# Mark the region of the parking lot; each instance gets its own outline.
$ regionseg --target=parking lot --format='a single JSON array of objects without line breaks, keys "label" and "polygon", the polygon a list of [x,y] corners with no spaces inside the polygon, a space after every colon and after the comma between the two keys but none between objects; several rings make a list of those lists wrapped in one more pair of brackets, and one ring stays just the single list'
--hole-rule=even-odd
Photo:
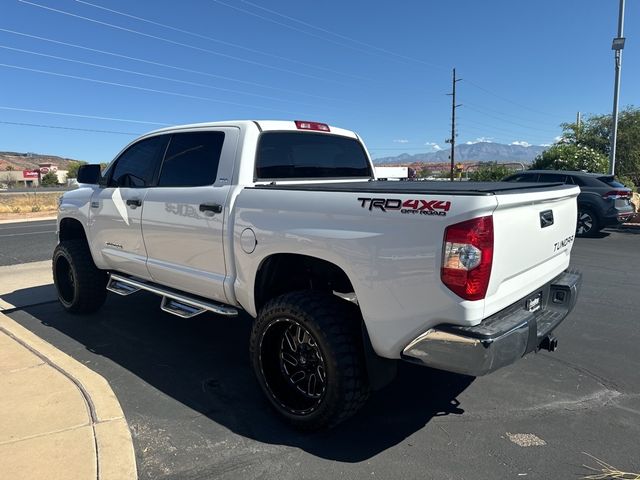
[{"label": "parking lot", "polygon": [[[557,330],[559,352],[540,352],[486,377],[476,379],[403,364],[395,382],[376,394],[356,417],[332,431],[316,434],[300,434],[284,426],[271,412],[250,370],[247,350],[250,318],[227,319],[208,314],[186,320],[159,311],[159,298],[143,292],[126,298],[110,294],[104,309],[89,317],[75,317],[64,312],[54,299],[51,284],[9,294],[4,299],[11,302],[11,296],[46,299],[8,312],[11,318],[108,379],[122,406],[132,432],[140,479],[262,478],[266,479],[339,478],[475,479],[480,478],[578,478],[590,473],[582,464],[596,466],[585,452],[627,471],[640,471],[638,443],[640,436],[640,327],[638,303],[640,296],[640,230],[607,230],[598,238],[576,240],[571,263],[584,274],[584,283],[576,309]],[[12,225],[0,225],[1,240],[44,241],[21,257],[12,246],[9,264],[49,258],[52,235],[50,226],[33,223],[30,228],[8,230]],[[1,237],[15,232],[35,234],[22,237]]]}]

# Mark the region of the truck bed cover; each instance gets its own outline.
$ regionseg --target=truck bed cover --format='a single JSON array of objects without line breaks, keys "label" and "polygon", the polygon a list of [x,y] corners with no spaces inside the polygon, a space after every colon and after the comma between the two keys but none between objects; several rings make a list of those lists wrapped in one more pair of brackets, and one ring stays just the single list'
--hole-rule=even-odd
[{"label": "truck bed cover", "polygon": [[508,182],[498,182],[420,181],[385,181],[378,180],[363,182],[317,183],[274,183],[258,185],[252,188],[283,190],[365,193],[429,194],[480,196],[486,196],[500,194],[512,194],[547,190],[560,191],[575,187],[561,183]]}]

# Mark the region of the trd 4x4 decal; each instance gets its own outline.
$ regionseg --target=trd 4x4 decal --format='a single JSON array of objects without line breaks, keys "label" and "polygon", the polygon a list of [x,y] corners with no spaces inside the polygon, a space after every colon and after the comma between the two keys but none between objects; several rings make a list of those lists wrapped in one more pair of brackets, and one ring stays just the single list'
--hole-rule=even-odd
[{"label": "trd 4x4 decal", "polygon": [[432,215],[445,216],[450,209],[451,205],[451,201],[431,200],[420,199],[416,200],[411,199],[402,201],[401,199],[369,198],[357,198],[361,203],[361,208],[368,208],[368,210],[379,209],[384,212],[388,210],[398,210],[404,214]]}]

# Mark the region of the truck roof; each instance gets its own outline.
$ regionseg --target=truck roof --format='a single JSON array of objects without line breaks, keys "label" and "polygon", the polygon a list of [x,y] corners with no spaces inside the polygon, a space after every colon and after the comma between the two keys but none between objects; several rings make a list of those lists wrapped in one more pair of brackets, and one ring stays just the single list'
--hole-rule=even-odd
[{"label": "truck roof", "polygon": [[[161,133],[170,133],[168,132],[190,129],[204,129],[212,127],[236,127],[243,130],[251,128],[257,128],[261,131],[311,131],[298,128],[295,120],[231,120],[227,121],[208,122],[171,126],[149,132],[147,135]],[[329,132],[315,130],[311,130],[315,133],[333,134],[359,139],[356,133],[352,131],[329,125]]]}]

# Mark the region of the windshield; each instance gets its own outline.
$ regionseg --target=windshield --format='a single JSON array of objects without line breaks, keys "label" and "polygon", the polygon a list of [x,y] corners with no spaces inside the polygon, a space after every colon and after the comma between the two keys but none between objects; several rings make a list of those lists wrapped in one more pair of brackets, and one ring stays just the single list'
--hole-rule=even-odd
[{"label": "windshield", "polygon": [[361,143],[355,139],[341,136],[316,133],[296,132],[265,132],[260,137],[256,162],[256,179],[295,179],[318,178],[336,178],[373,177],[371,167]]}]

